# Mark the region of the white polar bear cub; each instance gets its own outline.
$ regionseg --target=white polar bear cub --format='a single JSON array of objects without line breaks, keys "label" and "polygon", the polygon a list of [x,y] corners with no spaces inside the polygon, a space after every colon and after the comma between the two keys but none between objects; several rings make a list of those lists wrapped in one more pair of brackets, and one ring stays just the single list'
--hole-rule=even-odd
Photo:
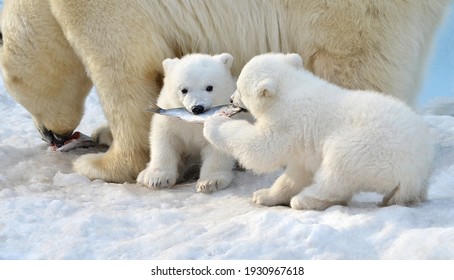
[{"label": "white polar bear cub", "polygon": [[[233,177],[233,168],[236,161],[230,156],[210,145],[203,135],[203,126],[199,124],[189,123],[173,118],[156,114],[152,120],[150,136],[151,148],[151,159],[146,168],[139,175],[137,181],[149,187],[156,188],[172,187],[177,181],[182,172],[185,159],[191,159],[201,157],[202,163],[199,179],[196,186],[198,192],[211,192],[225,188],[229,185]],[[213,56],[203,54],[193,54],[187,55],[180,59],[166,59],[162,62],[165,74],[164,84],[157,102],[158,106],[165,109],[184,106],[190,113],[199,114],[215,106],[226,104],[236,88],[235,81],[230,71],[234,59],[230,54],[225,53]]]},{"label": "white polar bear cub", "polygon": [[322,210],[333,205],[346,205],[356,192],[376,192],[384,195],[383,205],[396,204],[407,205],[426,200],[428,180],[433,154],[430,131],[421,118],[400,101],[374,92],[345,89],[318,78],[303,68],[301,56],[294,54],[264,54],[256,57],[246,64],[238,78],[236,91],[232,97],[234,104],[248,110],[257,119],[254,124],[221,116],[211,117],[204,125],[204,135],[213,145],[233,154],[243,166],[259,173],[270,172],[285,166],[285,171],[270,188],[259,190],[252,195],[256,203],[269,206],[288,204],[295,209],[307,209]]}]

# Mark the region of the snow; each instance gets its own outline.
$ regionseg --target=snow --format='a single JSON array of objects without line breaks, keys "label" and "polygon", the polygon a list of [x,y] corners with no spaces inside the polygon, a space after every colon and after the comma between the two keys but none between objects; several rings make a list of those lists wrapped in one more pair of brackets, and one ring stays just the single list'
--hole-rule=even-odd
[{"label": "snow", "polygon": [[[41,139],[28,113],[8,95],[1,81],[0,88],[0,259],[85,259],[134,259],[200,260],[267,259],[281,260],[296,259],[314,260],[403,259],[454,259],[454,158],[454,117],[434,114],[454,113],[452,94],[454,90],[454,15],[450,16],[442,29],[420,98],[419,105],[427,122],[436,132],[436,157],[430,182],[428,201],[412,207],[393,206],[377,207],[381,197],[375,194],[360,194],[347,206],[333,206],[324,211],[297,211],[287,207],[266,207],[255,205],[249,198],[254,191],[271,185],[280,172],[259,176],[247,171],[237,171],[233,184],[227,189],[209,195],[195,192],[195,183],[189,182],[172,189],[154,191],[137,184],[115,184],[89,179],[72,171],[71,164],[80,154],[100,151],[96,148],[80,149],[65,153],[51,151]],[[78,130],[88,134],[106,122],[94,89],[86,100],[86,112]]]}]

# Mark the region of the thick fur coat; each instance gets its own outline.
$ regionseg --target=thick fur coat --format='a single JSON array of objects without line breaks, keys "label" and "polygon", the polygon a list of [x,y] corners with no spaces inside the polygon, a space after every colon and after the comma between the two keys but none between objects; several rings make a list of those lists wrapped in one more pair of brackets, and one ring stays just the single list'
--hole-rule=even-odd
[{"label": "thick fur coat", "polygon": [[206,122],[204,132],[209,142],[218,148],[233,155],[245,167],[259,173],[269,172],[285,168],[284,172],[270,188],[257,191],[252,197],[256,203],[271,206],[289,203],[292,208],[321,210],[336,204],[348,204],[352,196],[360,192],[376,192],[384,195],[383,205],[395,204],[406,205],[426,200],[428,178],[433,156],[433,136],[423,119],[401,101],[375,92],[345,89],[314,76],[303,68],[301,57],[296,54],[266,54],[254,58],[244,67],[237,81],[237,89],[232,98],[234,104],[247,109],[257,121],[252,123],[220,116],[212,117]]},{"label": "thick fur coat", "polygon": [[[150,137],[151,149],[151,159],[146,168],[139,175],[137,181],[151,188],[163,188],[172,186],[177,182],[178,178],[183,176],[186,168],[190,165],[201,160],[200,176],[196,186],[197,191],[209,193],[227,187],[233,178],[234,159],[226,154],[215,148],[204,138],[201,124],[189,123],[178,119],[160,115],[155,115],[152,120]],[[202,54],[195,54],[187,55],[180,59],[167,59],[162,62],[165,74],[164,84],[157,102],[158,106],[165,109],[183,107],[190,112],[201,113],[215,106],[226,104],[236,88],[235,79],[230,72],[233,60],[230,54],[225,53],[220,55],[211,56]]]},{"label": "thick fur coat", "polygon": [[398,98],[411,104],[414,100],[420,84],[432,39],[450,0],[380,1],[335,0],[331,1],[307,0],[225,0],[159,1],[137,0],[114,1],[100,0],[5,0],[1,20],[3,43],[0,53],[2,73],[5,85],[10,94],[29,111],[41,133],[49,142],[67,140],[82,118],[84,100],[93,84],[96,88],[114,141],[105,154],[90,154],[81,156],[73,165],[76,171],[93,179],[98,178],[114,182],[133,182],[149,160],[148,134],[151,115],[144,110],[148,104],[156,102],[162,85],[163,70],[161,62],[165,59],[196,52],[212,54],[228,52],[236,59],[231,69],[236,77],[244,64],[255,55],[270,52],[298,53],[304,58],[306,68],[316,75],[345,88],[378,91]]}]

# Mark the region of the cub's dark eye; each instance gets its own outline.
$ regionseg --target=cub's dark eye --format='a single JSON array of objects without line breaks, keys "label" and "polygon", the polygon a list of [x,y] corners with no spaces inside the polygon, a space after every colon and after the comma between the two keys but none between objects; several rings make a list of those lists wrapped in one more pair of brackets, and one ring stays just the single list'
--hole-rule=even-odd
[{"label": "cub's dark eye", "polygon": [[184,88],[182,89],[181,90],[182,94],[187,94],[188,93],[188,89]]},{"label": "cub's dark eye", "polygon": [[213,90],[213,86],[210,85],[206,87],[206,91],[211,92]]}]

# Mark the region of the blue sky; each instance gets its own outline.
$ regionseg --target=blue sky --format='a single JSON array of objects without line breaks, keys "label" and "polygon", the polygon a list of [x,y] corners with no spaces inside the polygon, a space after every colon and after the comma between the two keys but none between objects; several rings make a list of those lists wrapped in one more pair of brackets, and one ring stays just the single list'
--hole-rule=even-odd
[{"label": "blue sky", "polygon": [[424,82],[419,95],[418,105],[423,106],[431,99],[437,97],[454,97],[454,1],[451,5],[450,12],[443,25],[438,31],[432,55],[430,58]]}]

